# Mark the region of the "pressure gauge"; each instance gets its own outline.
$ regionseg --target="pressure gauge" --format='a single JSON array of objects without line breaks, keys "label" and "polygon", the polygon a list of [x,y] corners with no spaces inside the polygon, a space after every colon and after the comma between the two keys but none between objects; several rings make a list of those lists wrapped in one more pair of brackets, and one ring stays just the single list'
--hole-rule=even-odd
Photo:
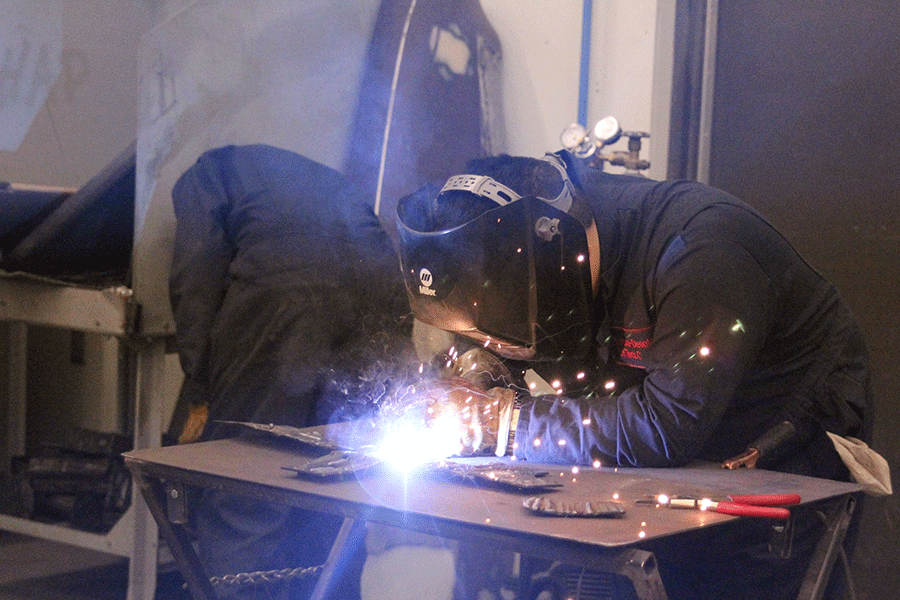
[{"label": "pressure gauge", "polygon": [[585,127],[577,123],[573,123],[564,129],[560,137],[562,147],[577,157],[583,159],[591,157],[595,151],[595,147]]},{"label": "pressure gauge", "polygon": [[612,116],[608,116],[598,121],[592,132],[592,136],[595,143],[598,147],[615,143],[622,136],[622,130],[616,118]]}]

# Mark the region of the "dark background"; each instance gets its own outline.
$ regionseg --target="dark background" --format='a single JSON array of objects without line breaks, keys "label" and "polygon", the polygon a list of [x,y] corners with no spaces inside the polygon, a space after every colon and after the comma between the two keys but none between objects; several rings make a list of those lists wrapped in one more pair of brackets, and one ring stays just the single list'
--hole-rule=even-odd
[{"label": "dark background", "polygon": [[[864,326],[870,349],[876,407],[873,447],[891,462],[893,483],[900,481],[900,451],[898,385],[900,378],[900,201],[900,67],[900,7],[895,0],[786,2],[773,0],[749,2],[720,1],[710,171],[710,183],[743,198],[767,215],[813,265],[837,286]],[[866,499],[853,568],[858,599],[900,598],[900,500],[896,494],[886,499]]]}]

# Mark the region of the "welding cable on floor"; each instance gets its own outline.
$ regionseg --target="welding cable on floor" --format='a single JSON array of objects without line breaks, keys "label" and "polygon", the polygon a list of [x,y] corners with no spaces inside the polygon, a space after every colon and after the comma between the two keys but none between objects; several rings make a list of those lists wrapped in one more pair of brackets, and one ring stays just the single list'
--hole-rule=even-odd
[{"label": "welding cable on floor", "polygon": [[268,571],[261,571],[246,573],[231,574],[218,577],[210,577],[210,583],[215,588],[228,588],[275,584],[291,580],[312,577],[318,577],[323,569],[322,564],[310,567],[301,567]]}]

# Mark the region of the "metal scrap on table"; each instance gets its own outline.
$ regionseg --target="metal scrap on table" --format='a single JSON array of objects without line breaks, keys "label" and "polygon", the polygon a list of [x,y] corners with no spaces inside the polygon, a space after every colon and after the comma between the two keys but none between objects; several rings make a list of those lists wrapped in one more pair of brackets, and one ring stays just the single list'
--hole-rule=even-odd
[{"label": "metal scrap on table", "polygon": [[318,479],[340,479],[363,472],[380,464],[379,459],[360,453],[342,450],[334,450],[328,454],[309,461],[305,464],[293,466],[282,466],[282,469],[293,471],[299,476]]},{"label": "metal scrap on table", "polygon": [[262,432],[281,438],[287,438],[318,449],[330,451],[329,453],[311,460],[304,464],[283,466],[282,469],[293,471],[299,476],[316,479],[341,479],[361,472],[380,464],[377,459],[362,453],[343,448],[324,436],[321,430],[310,428],[299,428],[290,426],[234,421],[219,421],[223,423]]},{"label": "metal scrap on table", "polygon": [[[304,464],[281,467],[303,476],[321,479],[336,479],[358,474],[380,464],[378,459],[361,451],[340,446],[325,436],[319,428],[298,428],[290,426],[233,421],[220,422],[270,434],[279,437],[288,438],[319,449],[328,450],[329,454],[314,459]],[[425,468],[432,472],[447,474],[454,478],[470,482],[478,482],[520,491],[529,491],[562,487],[562,483],[555,480],[545,471],[536,472],[521,468],[515,468],[503,463],[477,464],[465,464],[449,460],[428,464]]]},{"label": "metal scrap on table", "polygon": [[474,482],[481,482],[522,491],[563,487],[561,483],[550,477],[547,471],[533,472],[520,468],[514,468],[502,463],[494,463],[479,465],[466,464],[455,462],[443,462],[433,465],[433,470],[451,475],[453,477]]},{"label": "metal scrap on table", "polygon": [[576,517],[618,517],[624,515],[626,511],[622,503],[615,501],[591,500],[565,500],[538,496],[534,496],[523,501],[523,506],[533,512],[553,516]]},{"label": "metal scrap on table", "polygon": [[[545,490],[560,487],[563,485],[549,477],[547,472],[535,473],[520,469],[515,469],[501,464],[479,465],[470,465],[451,462],[442,462],[426,464],[425,469],[430,472],[449,475],[454,479],[523,491]],[[381,464],[380,460],[364,453],[342,450],[334,450],[328,454],[299,465],[282,466],[283,469],[293,471],[299,476],[318,479],[341,479],[367,471]]]},{"label": "metal scrap on table", "polygon": [[257,431],[268,433],[278,437],[287,438],[318,448],[329,450],[339,450],[342,448],[331,440],[326,439],[320,431],[309,428],[300,428],[289,426],[236,421],[231,421],[223,420],[218,422],[224,424],[238,426]]}]

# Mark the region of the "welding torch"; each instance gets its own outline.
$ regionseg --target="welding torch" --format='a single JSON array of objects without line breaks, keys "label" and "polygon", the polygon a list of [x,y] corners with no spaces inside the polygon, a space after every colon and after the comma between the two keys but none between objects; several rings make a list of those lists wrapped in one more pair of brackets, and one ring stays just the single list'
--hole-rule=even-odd
[{"label": "welding torch", "polygon": [[477,347],[468,350],[460,355],[450,354],[441,354],[435,357],[432,363],[438,363],[437,369],[441,377],[446,378],[459,377],[484,390],[499,386],[509,387],[514,384],[514,379],[510,371],[500,359],[483,348]]},{"label": "welding torch", "polygon": [[[514,414],[517,389],[525,389],[523,385],[516,382],[511,372],[500,359],[482,348],[475,347],[457,356],[454,351],[436,356],[432,362],[439,376],[437,380],[432,382],[436,389],[432,397],[439,401],[427,411],[432,420],[455,414],[464,422],[460,428],[464,454],[490,451],[501,457],[508,451],[510,431],[514,432]],[[467,406],[471,400],[474,406]],[[474,409],[480,403],[482,408]]]}]

